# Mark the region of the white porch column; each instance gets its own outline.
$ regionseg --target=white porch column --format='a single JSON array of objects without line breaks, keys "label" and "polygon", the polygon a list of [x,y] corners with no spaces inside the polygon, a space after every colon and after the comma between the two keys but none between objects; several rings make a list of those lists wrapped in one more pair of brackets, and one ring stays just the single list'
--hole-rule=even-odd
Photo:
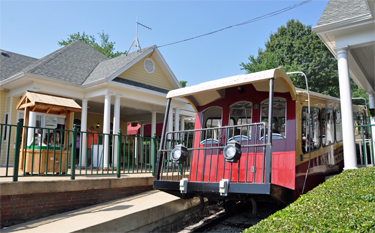
[{"label": "white porch column", "polygon": [[185,130],[185,125],[184,124],[185,118],[186,117],[182,116],[180,118],[180,126],[181,130],[180,128],[181,131]]},{"label": "white porch column", "polygon": [[[110,118],[111,100],[111,95],[107,94],[105,96],[104,106],[104,110],[103,129],[103,133],[105,134],[109,134],[110,132]],[[104,135],[104,145],[103,143],[104,156],[103,161],[104,159],[104,167],[105,169],[108,165],[110,153],[109,152],[109,145],[110,147],[109,141],[109,137],[108,135]]]},{"label": "white porch column", "polygon": [[344,170],[353,169],[357,169],[356,148],[354,134],[354,127],[353,112],[351,94],[350,80],[349,73],[348,58],[348,54],[347,47],[337,49],[338,68],[339,78],[340,94],[340,98],[342,118],[342,124],[343,138],[344,160]]},{"label": "white porch column", "polygon": [[[120,127],[120,102],[121,98],[120,96],[116,96],[115,99],[114,108],[113,127],[113,134],[118,134]],[[113,141],[112,144],[114,147],[114,154],[113,159],[114,159],[113,163],[115,167],[117,167],[117,163],[118,145],[118,137],[113,137]]]},{"label": "white porch column", "polygon": [[[375,94],[373,93],[368,93],[369,99],[369,109],[373,111],[371,112],[374,113],[375,105]],[[373,125],[375,124],[375,116],[372,116],[370,119],[370,124]],[[372,145],[375,146],[375,136],[372,136]],[[374,135],[375,131],[375,126],[370,127],[373,129],[371,129],[372,131],[372,135]],[[375,161],[372,161],[373,167],[375,162]]]},{"label": "white porch column", "polygon": [[144,124],[142,123],[143,124],[139,124],[141,125],[140,130],[140,136],[143,137],[144,137]]},{"label": "white porch column", "polygon": [[[81,119],[81,124],[80,131],[83,132],[87,132],[87,115],[88,103],[88,99],[82,99]],[[81,165],[84,166],[86,165],[86,159],[82,159],[82,158],[86,158],[87,154],[87,133],[83,133],[81,137],[81,143],[82,147],[80,151],[82,151],[81,154],[82,154],[80,158],[79,159],[79,164],[83,164]],[[84,148],[86,149],[83,149]]]},{"label": "white porch column", "polygon": [[[34,112],[30,111],[29,115],[29,119],[28,126],[33,127],[37,126],[36,125],[36,112]],[[28,131],[28,135],[27,142],[26,146],[28,146],[33,142],[34,138],[34,128],[29,128]],[[35,133],[39,132],[37,131],[39,130],[35,129]],[[40,141],[43,141],[43,139],[40,139]]]},{"label": "white porch column", "polygon": [[[167,132],[172,132],[173,130],[173,108],[171,107],[169,111],[168,122],[168,128]],[[172,135],[170,133],[168,136],[168,139],[172,139]]]},{"label": "white porch column", "polygon": [[151,123],[151,137],[153,137],[156,133],[156,112],[154,111],[152,112]]},{"label": "white porch column", "polygon": [[369,101],[369,109],[375,109],[375,93],[368,93]]},{"label": "white porch column", "polygon": [[180,119],[179,116],[179,110],[181,109],[177,108],[176,107],[175,114],[175,131],[180,131],[179,128]]}]

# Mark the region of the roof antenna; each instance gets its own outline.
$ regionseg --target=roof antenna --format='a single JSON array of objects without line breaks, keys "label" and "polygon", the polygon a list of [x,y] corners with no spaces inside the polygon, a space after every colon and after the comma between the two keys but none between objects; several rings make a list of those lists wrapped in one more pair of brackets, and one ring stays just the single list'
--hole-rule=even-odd
[{"label": "roof antenna", "polygon": [[140,25],[150,30],[151,30],[153,29],[149,27],[142,24],[138,22],[138,17],[137,15],[136,30],[136,37],[133,41],[131,45],[126,54],[127,56],[130,50],[133,46],[136,47],[137,47],[137,51],[139,51],[141,48],[138,38],[138,25]]}]

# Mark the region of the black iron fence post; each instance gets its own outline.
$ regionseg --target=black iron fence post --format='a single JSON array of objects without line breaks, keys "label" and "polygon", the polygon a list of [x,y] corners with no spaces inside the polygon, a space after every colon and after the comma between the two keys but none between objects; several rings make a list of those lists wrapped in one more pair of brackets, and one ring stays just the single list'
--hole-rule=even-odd
[{"label": "black iron fence post", "polygon": [[118,136],[117,151],[117,178],[120,178],[121,177],[121,173],[120,168],[121,168],[120,163],[121,147],[121,140],[122,136],[121,129],[119,129]]},{"label": "black iron fence post", "polygon": [[73,131],[71,147],[71,180],[75,180],[75,165],[76,149],[77,132],[76,124],[74,124],[73,127]]},{"label": "black iron fence post", "polygon": [[153,177],[155,174],[155,166],[156,150],[156,134],[154,134],[151,139],[151,156],[152,172]]},{"label": "black iron fence post", "polygon": [[[15,149],[15,154],[13,170],[13,182],[17,182],[18,180],[19,159],[20,149],[21,144],[22,132],[23,125],[22,124],[22,119],[18,119],[16,131],[16,139],[15,137],[16,142]],[[10,141],[10,137],[8,140]]]}]

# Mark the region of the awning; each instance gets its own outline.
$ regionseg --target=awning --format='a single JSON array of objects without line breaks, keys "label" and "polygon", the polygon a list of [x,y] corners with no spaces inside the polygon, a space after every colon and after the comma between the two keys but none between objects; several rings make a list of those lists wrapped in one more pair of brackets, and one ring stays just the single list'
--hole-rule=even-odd
[{"label": "awning", "polygon": [[68,112],[80,112],[81,108],[73,99],[64,97],[30,91],[26,91],[19,102],[16,108],[18,110],[24,110],[29,107],[30,111],[51,114],[59,114],[57,115],[65,114]]},{"label": "awning", "polygon": [[203,83],[193,86],[178,89],[174,90],[168,92],[167,98],[176,98],[180,97],[186,99],[192,104],[196,111],[199,106],[202,106],[221,98],[224,97],[226,87],[227,88],[234,87],[249,84],[253,84],[253,85],[257,91],[269,92],[269,79],[274,77],[274,92],[281,93],[290,93],[292,99],[295,100],[296,96],[295,88],[289,76],[281,69],[271,69],[273,70],[268,70],[249,74],[239,75]]}]

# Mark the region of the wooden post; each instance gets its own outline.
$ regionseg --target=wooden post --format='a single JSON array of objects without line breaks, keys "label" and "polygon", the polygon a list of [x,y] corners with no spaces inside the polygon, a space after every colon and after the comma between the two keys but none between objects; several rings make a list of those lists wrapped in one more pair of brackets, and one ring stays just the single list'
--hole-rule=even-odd
[{"label": "wooden post", "polygon": [[[70,125],[70,115],[71,111],[67,110],[66,112],[65,125],[65,130],[70,130],[69,129]],[[64,133],[64,150],[66,150],[68,146],[69,142],[67,142],[67,140],[68,132],[66,131]]]},{"label": "wooden post", "polygon": [[23,124],[24,126],[22,132],[22,138],[21,147],[20,151],[19,170],[23,170],[24,164],[25,160],[24,162],[26,143],[26,135],[29,118],[30,109],[29,107],[25,107],[24,114],[24,119]]}]

